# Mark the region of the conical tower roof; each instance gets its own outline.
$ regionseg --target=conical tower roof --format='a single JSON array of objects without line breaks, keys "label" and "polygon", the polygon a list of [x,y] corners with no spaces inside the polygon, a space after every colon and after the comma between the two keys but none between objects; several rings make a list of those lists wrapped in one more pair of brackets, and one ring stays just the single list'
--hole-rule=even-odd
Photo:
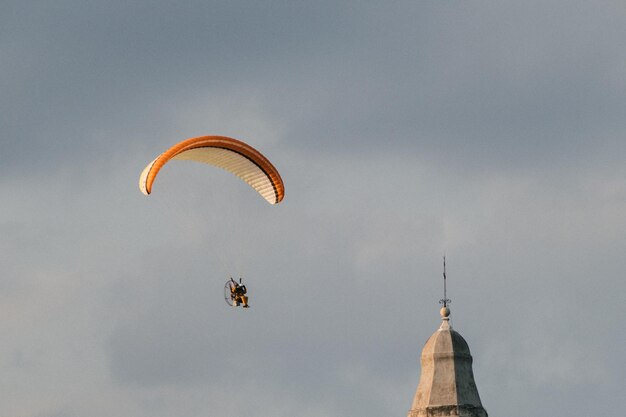
[{"label": "conical tower roof", "polygon": [[487,413],[482,405],[474,379],[472,367],[472,359],[468,345],[461,335],[450,327],[449,320],[450,309],[445,305],[441,310],[442,322],[438,330],[429,338],[424,347],[421,356],[421,374],[419,384],[408,417],[446,417],[450,416],[469,417],[487,417]]}]

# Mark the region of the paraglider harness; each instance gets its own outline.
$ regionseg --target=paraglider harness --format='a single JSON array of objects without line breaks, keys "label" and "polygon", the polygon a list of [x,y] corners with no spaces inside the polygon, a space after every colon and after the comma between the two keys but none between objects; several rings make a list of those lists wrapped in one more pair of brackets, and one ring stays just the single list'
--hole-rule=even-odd
[{"label": "paraglider harness", "polygon": [[235,306],[241,306],[245,308],[249,308],[248,302],[248,298],[246,295],[247,291],[246,286],[241,283],[241,277],[238,284],[232,277],[227,283],[230,289],[230,305]]}]

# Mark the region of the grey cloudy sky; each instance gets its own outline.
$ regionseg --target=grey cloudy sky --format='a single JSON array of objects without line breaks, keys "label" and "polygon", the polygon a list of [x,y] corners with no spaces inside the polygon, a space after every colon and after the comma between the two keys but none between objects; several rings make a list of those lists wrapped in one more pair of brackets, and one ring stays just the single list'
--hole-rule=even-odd
[{"label": "grey cloudy sky", "polygon": [[[197,416],[406,416],[418,382],[420,349],[439,323],[441,256],[447,254],[453,326],[466,338],[474,356],[474,372],[484,406],[490,415],[570,417],[613,415],[626,395],[625,378],[626,163],[626,5],[619,1],[431,1],[175,1],[3,1],[0,5],[0,332],[0,416],[22,417]],[[272,207],[223,172],[182,164],[162,173],[150,198],[139,193],[136,180],[145,164],[176,141],[209,133],[241,138],[261,150],[279,169],[287,185],[284,203]],[[229,273],[243,273],[251,292],[251,310],[231,310],[222,301],[222,286]]]}]

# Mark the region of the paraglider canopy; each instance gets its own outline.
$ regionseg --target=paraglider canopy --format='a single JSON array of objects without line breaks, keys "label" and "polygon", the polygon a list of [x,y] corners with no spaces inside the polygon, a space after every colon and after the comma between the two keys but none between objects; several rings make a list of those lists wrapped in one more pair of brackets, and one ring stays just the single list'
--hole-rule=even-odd
[{"label": "paraglider canopy", "polygon": [[278,204],[284,198],[284,185],[279,173],[269,160],[258,151],[244,142],[224,136],[202,136],[185,140],[171,147],[148,164],[140,175],[139,184],[140,190],[146,195],[151,193],[153,184],[161,168],[171,160],[190,160],[212,165],[227,170],[240,178],[252,187],[267,201],[271,204]]}]

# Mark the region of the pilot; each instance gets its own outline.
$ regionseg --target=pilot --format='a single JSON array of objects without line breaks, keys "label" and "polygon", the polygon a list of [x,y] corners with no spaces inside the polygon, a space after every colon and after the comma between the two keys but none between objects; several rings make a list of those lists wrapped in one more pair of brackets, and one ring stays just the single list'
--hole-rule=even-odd
[{"label": "pilot", "polygon": [[245,285],[241,284],[241,277],[240,280],[240,284],[231,278],[231,283],[230,287],[231,295],[231,300],[233,300],[233,305],[238,306],[242,305],[243,308],[249,308],[248,301],[248,296],[246,295],[247,291]]}]

